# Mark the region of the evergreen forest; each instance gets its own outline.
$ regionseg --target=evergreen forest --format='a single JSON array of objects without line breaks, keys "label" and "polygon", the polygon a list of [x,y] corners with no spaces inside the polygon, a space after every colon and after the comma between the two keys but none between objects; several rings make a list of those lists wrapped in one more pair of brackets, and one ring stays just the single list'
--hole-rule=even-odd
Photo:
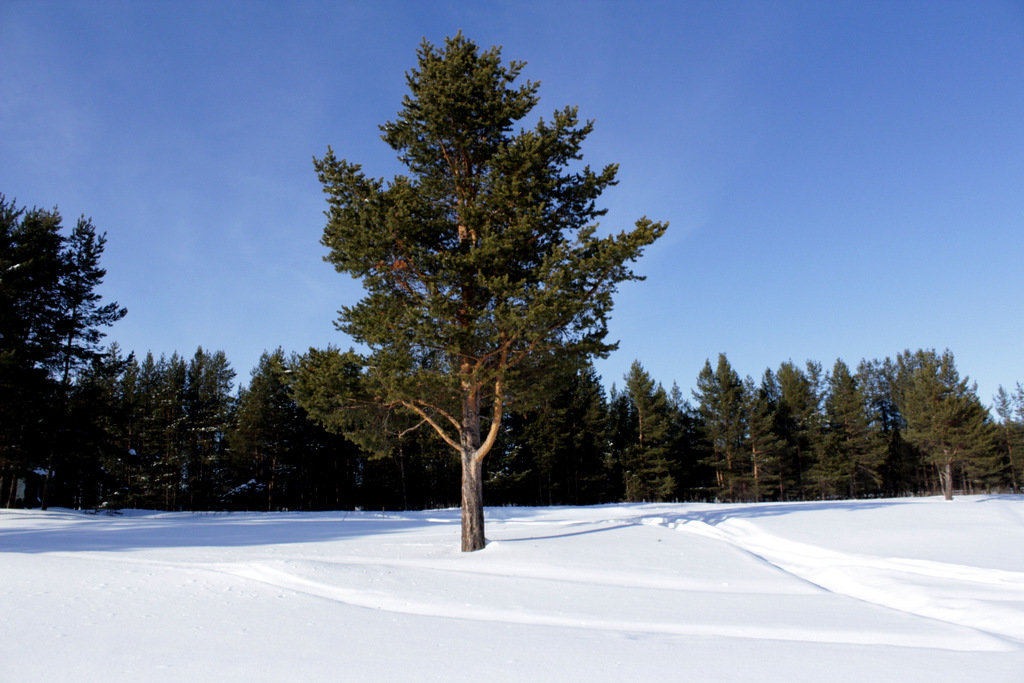
[{"label": "evergreen forest", "polygon": [[[266,351],[248,378],[239,379],[224,352],[198,349],[192,354],[141,358],[103,341],[107,330],[127,313],[115,302],[104,302],[96,290],[106,274],[100,263],[106,238],[84,217],[69,229],[57,210],[22,209],[0,195],[0,507],[142,508],[176,510],[410,509],[457,506],[460,500],[459,459],[421,425],[385,411],[361,415],[370,438],[354,443],[342,436],[340,425],[314,421],[296,401],[297,381],[316,391],[317,378],[301,372],[303,355]],[[591,363],[561,364],[559,372],[539,377],[533,402],[506,414],[484,475],[487,505],[582,505],[626,501],[783,501],[1023,490],[1024,480],[1024,386],[999,390],[989,408],[957,368],[952,352],[923,349],[849,366],[839,359],[828,369],[813,361],[800,365],[788,360],[756,377],[741,375],[723,354],[699,367],[691,395],[664,387],[637,362],[608,392]]]}]

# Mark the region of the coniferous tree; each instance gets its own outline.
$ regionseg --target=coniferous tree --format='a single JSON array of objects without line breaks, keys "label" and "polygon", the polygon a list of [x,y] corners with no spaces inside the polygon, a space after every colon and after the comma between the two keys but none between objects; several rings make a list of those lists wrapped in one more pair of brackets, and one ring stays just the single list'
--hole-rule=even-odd
[{"label": "coniferous tree", "polygon": [[777,493],[780,498],[784,496],[782,461],[785,448],[785,440],[779,435],[778,418],[780,391],[774,374],[769,368],[765,372],[759,385],[755,386],[753,380],[748,378],[745,392],[746,406],[746,418],[748,429],[748,447],[750,455],[750,491],[752,499],[756,502],[761,501],[765,496]]},{"label": "coniferous tree", "polygon": [[286,482],[297,464],[306,419],[290,393],[287,364],[282,348],[271,353],[263,353],[253,371],[249,385],[239,391],[236,420],[228,435],[231,459],[236,469],[242,473],[245,482],[233,489],[235,497],[253,498],[259,494],[266,509],[271,511],[285,499]]},{"label": "coniferous tree", "polygon": [[606,486],[605,462],[607,454],[607,444],[605,440],[607,403],[600,378],[592,364],[587,363],[573,375],[568,385],[567,408],[563,414],[565,422],[564,429],[570,437],[561,459],[563,487],[562,503],[578,505],[591,504],[610,500]]},{"label": "coniferous tree", "polygon": [[527,409],[508,413],[503,419],[503,429],[494,454],[489,459],[487,486],[497,503],[526,504],[583,504],[604,501],[610,495],[604,468],[607,448],[604,441],[606,404],[603,389],[592,365],[588,363],[579,369],[566,368],[564,373],[543,378],[545,389],[541,394],[539,403]]},{"label": "coniferous tree", "polygon": [[51,495],[53,500],[59,504],[75,508],[124,507],[134,474],[130,457],[124,446],[124,431],[127,420],[123,407],[125,403],[120,393],[122,377],[133,362],[133,358],[123,356],[117,344],[113,344],[105,352],[94,357],[88,366],[79,368],[70,392],[65,424],[66,433],[71,437],[65,446],[64,471]]},{"label": "coniferous tree", "polygon": [[786,439],[788,447],[787,463],[790,497],[804,499],[806,495],[807,474],[818,458],[823,442],[820,416],[821,388],[821,366],[814,362],[808,362],[806,373],[790,361],[782,363],[777,373],[780,391],[779,415],[780,433]]},{"label": "coniferous tree", "polygon": [[234,417],[234,400],[232,396],[232,386],[235,375],[223,351],[208,354],[200,347],[187,365],[184,398],[185,427],[187,438],[185,461],[185,479],[189,498],[188,503],[190,509],[208,509],[220,496],[227,483],[222,478],[224,461],[226,454],[226,439]]},{"label": "coniferous tree", "polygon": [[670,462],[672,417],[667,395],[661,384],[656,384],[638,361],[634,361],[625,377],[625,393],[628,398],[628,413],[635,439],[624,450],[622,457],[626,500],[633,502],[667,500],[674,494],[676,483],[671,473],[672,468]]},{"label": "coniferous tree", "polygon": [[180,509],[184,505],[180,494],[186,489],[186,429],[185,396],[187,369],[184,359],[176,352],[169,358],[163,356],[156,362],[149,353],[140,368],[140,382],[143,394],[141,419],[142,424],[135,449],[143,461],[149,464],[150,476],[150,492],[155,506],[165,509]]},{"label": "coniferous tree", "polygon": [[700,417],[697,411],[683,396],[682,391],[675,383],[669,394],[669,404],[671,415],[671,454],[672,474],[677,483],[676,494],[679,499],[704,500],[703,488],[709,476],[704,463],[708,460],[706,443]]},{"label": "coniferous tree", "polygon": [[61,255],[61,272],[58,287],[58,308],[54,331],[61,341],[49,361],[51,373],[59,378],[61,404],[56,432],[57,442],[51,450],[47,465],[41,507],[46,508],[50,482],[53,476],[54,460],[59,453],[72,471],[78,463],[67,463],[66,456],[75,450],[75,436],[69,424],[71,393],[78,373],[100,359],[102,354],[99,344],[105,334],[104,329],[126,316],[126,310],[114,302],[103,304],[101,295],[97,291],[107,272],[99,265],[106,241],[105,235],[98,234],[90,221],[82,217],[65,240]]},{"label": "coniferous tree", "polygon": [[875,453],[871,454],[878,462],[882,493],[888,496],[906,495],[923,490],[920,475],[920,453],[904,439],[905,424],[899,408],[901,389],[900,372],[891,358],[882,360],[862,361],[858,367],[857,378],[866,399],[869,421],[874,437]]},{"label": "coniferous tree", "polygon": [[881,453],[871,429],[866,399],[857,377],[851,374],[848,366],[841,360],[837,360],[827,380],[828,389],[824,404],[825,434],[824,447],[821,458],[812,471],[822,497],[844,497],[855,498],[865,493],[877,491],[881,482],[879,471]]},{"label": "coniferous tree", "polygon": [[107,503],[110,507],[155,508],[160,505],[153,480],[153,457],[156,451],[153,445],[154,436],[152,432],[155,396],[154,372],[156,363],[149,352],[141,365],[132,353],[125,361],[124,369],[117,381],[115,391],[118,398],[118,411],[122,421],[120,427],[118,448],[121,454],[122,486]]},{"label": "coniferous tree", "polygon": [[34,503],[40,492],[25,489],[28,473],[44,464],[53,448],[52,435],[59,395],[58,386],[47,368],[59,341],[56,327],[61,267],[61,218],[54,212],[20,209],[0,195],[0,468],[4,480],[0,492],[7,506]]},{"label": "coniferous tree", "polygon": [[592,123],[579,124],[574,108],[562,109],[530,130],[512,131],[538,103],[538,84],[515,85],[524,65],[520,61],[502,65],[499,48],[483,51],[459,33],[439,49],[425,41],[420,48],[418,66],[407,74],[409,90],[397,119],[382,126],[383,137],[410,171],[388,183],[366,176],[359,166],[338,159],[331,150],[315,164],[330,205],[323,241],[336,268],[361,279],[368,295],[359,303],[342,309],[339,327],[369,349],[352,401],[369,400],[422,418],[459,456],[462,470],[463,551],[483,548],[483,461],[500,435],[503,413],[520,401],[530,406],[531,379],[562,363],[578,368],[583,358],[606,353],[614,346],[603,342],[616,284],[637,278],[628,267],[666,228],[643,218],[633,231],[599,238],[593,221],[604,213],[594,202],[615,179],[615,165],[596,172],[576,164]]},{"label": "coniferous tree", "polygon": [[901,412],[906,423],[906,435],[908,440],[919,448],[938,473],[942,492],[947,500],[951,500],[953,496],[955,470],[969,465],[972,461],[984,456],[991,447],[992,433],[987,411],[976,395],[976,388],[959,375],[951,352],[947,351],[940,355],[933,351],[919,351],[912,355],[906,351],[899,359],[907,375],[901,393]]},{"label": "coniferous tree", "polygon": [[[20,475],[41,468],[45,473],[38,501],[46,508],[55,465],[60,463],[62,471],[73,472],[77,463],[65,461],[75,448],[69,413],[76,374],[102,355],[99,345],[104,329],[126,315],[116,303],[102,304],[97,290],[106,272],[98,265],[106,240],[85,217],[65,236],[59,211],[23,210],[0,196],[0,377],[0,471],[13,485]],[[8,505],[14,496],[8,495]]]},{"label": "coniferous tree", "polygon": [[1014,492],[1020,492],[1024,475],[1024,385],[1017,383],[1015,392],[1011,395],[1000,385],[994,400],[994,409],[1000,420],[997,438],[999,458],[999,463],[1003,481]]},{"label": "coniferous tree", "polygon": [[719,355],[717,365],[713,371],[709,359],[697,378],[697,389],[693,392],[711,450],[707,464],[714,473],[717,496],[733,501],[741,495],[742,481],[745,471],[743,460],[744,443],[747,435],[744,386],[739,376],[731,366],[724,353]]}]

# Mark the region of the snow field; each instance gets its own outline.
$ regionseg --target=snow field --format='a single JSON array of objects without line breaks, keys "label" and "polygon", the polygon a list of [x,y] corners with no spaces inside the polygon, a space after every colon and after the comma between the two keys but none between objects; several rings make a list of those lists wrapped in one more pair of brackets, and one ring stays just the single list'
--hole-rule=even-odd
[{"label": "snow field", "polygon": [[479,553],[458,553],[458,510],[402,513],[141,513],[107,516],[61,511],[0,511],[0,597],[6,617],[0,626],[0,680],[480,680],[837,680],[1020,681],[1024,665],[1024,500],[1012,497],[970,497],[948,503],[931,499],[764,505],[620,505],[583,508],[489,508],[487,514],[489,546]]}]

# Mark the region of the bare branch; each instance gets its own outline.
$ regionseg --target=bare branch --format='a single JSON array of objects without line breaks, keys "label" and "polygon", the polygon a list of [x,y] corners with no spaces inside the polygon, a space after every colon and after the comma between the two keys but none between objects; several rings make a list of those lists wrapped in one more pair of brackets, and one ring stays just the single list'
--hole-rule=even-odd
[{"label": "bare branch", "polygon": [[[431,426],[440,437],[450,446],[457,451],[461,453],[461,447],[459,443],[451,438],[442,427],[435,422],[424,409],[414,403],[402,401],[402,405],[416,413],[427,423]],[[450,416],[444,415],[450,420]]]}]

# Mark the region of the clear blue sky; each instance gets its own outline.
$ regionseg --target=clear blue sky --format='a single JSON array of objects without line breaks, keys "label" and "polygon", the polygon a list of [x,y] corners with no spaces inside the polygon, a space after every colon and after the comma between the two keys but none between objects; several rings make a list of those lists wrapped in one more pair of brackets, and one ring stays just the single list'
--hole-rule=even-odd
[{"label": "clear blue sky", "polygon": [[69,223],[83,213],[108,234],[106,295],[130,311],[107,337],[129,351],[192,355],[197,346],[226,352],[243,382],[264,349],[350,344],[332,328],[336,309],[359,298],[359,287],[322,261],[323,197],[310,161],[329,146],[377,176],[399,171],[376,126],[395,117],[421,37],[437,43],[461,29],[481,46],[501,44],[506,58],[527,61],[526,77],[542,81],[539,114],[573,103],[597,127],[584,149],[589,164],[621,163],[620,184],[605,195],[604,227],[618,230],[643,215],[671,222],[670,232],[638,264],[648,280],[624,287],[618,297],[610,333],[621,349],[597,366],[607,384],[618,382],[635,358],[668,387],[675,380],[687,394],[705,360],[725,351],[739,374],[756,376],[784,361],[857,362],[919,348],[952,349],[962,372],[978,382],[982,400],[1024,378],[1024,3],[1010,0],[969,1],[531,2],[61,2],[5,0],[0,9],[0,191],[21,205],[59,206]]}]

